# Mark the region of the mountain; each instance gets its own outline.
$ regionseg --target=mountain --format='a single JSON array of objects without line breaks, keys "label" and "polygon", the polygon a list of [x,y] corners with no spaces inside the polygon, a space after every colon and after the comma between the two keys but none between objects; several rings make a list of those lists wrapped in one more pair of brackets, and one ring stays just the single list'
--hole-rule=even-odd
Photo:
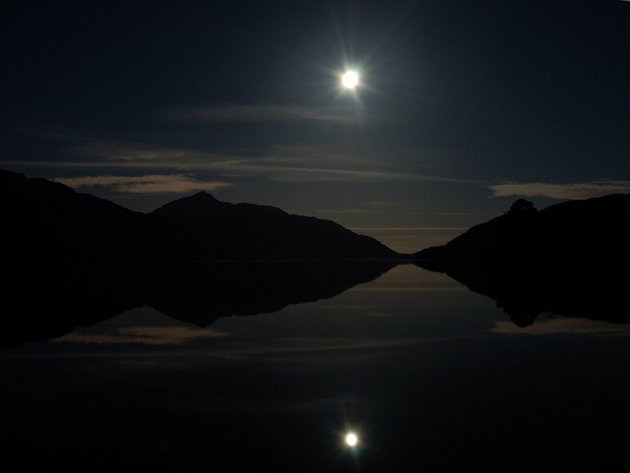
[{"label": "mountain", "polygon": [[393,261],[314,261],[309,263],[287,261],[270,263],[245,262],[209,263],[175,263],[167,265],[168,271],[159,267],[144,283],[145,303],[169,317],[204,327],[211,325],[217,319],[234,315],[243,316],[277,312],[290,305],[332,298],[356,285],[366,283],[376,279],[396,265]]},{"label": "mountain", "polygon": [[204,327],[223,317],[254,315],[278,311],[289,305],[305,303],[334,297],[356,285],[374,280],[397,264],[387,261],[315,261],[307,263],[286,261],[274,263],[248,262],[176,262],[149,262],[139,265],[113,264],[109,262],[99,262],[88,266],[22,265],[11,272],[11,278],[0,287],[0,351],[29,343],[60,337],[80,327],[107,320],[136,307],[149,306],[172,318]]},{"label": "mountain", "polygon": [[6,257],[18,260],[31,260],[49,259],[67,261],[79,261],[95,257],[103,259],[133,254],[136,241],[141,238],[145,215],[124,208],[112,202],[86,194],[81,194],[62,184],[38,178],[28,180],[24,175],[0,170],[0,213],[2,220],[5,248],[11,248]]},{"label": "mountain", "polygon": [[149,305],[173,317],[206,326],[219,317],[273,312],[286,306],[335,296],[356,284],[372,280],[396,264],[397,254],[374,239],[356,234],[331,221],[293,215],[272,207],[221,202],[204,192],[174,201],[148,214],[134,212],[109,201],[77,192],[62,184],[0,170],[0,212],[2,223],[4,285],[0,285],[0,349],[63,335],[78,326],[94,323],[135,307]]},{"label": "mountain", "polygon": [[354,233],[331,221],[289,214],[277,208],[250,204],[235,204],[220,202],[208,193],[203,192],[174,201],[148,214],[134,212],[109,201],[77,192],[62,184],[41,179],[28,179],[24,175],[0,170],[0,210],[5,230],[3,237],[11,250],[10,257],[17,260],[52,260],[63,263],[95,260],[325,260],[348,259],[386,259],[399,258],[398,254],[372,238]]},{"label": "mountain", "polygon": [[412,255],[417,264],[426,269],[444,273],[476,292],[494,298],[497,305],[508,313],[516,325],[523,326],[530,325],[541,312],[550,312],[569,317],[578,317],[618,323],[630,323],[630,318],[626,309],[627,269],[630,259],[630,195],[611,195],[580,201],[568,201],[537,211],[531,202],[521,199],[517,200],[506,214],[474,227],[442,246],[425,249]]},{"label": "mountain", "polygon": [[533,265],[505,264],[490,262],[459,263],[453,262],[424,261],[416,263],[425,269],[442,272],[465,286],[472,291],[494,299],[497,307],[503,309],[517,326],[524,327],[533,324],[538,316],[543,313],[554,314],[566,317],[596,320],[614,323],[630,323],[630,312],[627,308],[627,279],[615,271],[594,270],[590,265],[537,267]]},{"label": "mountain", "polygon": [[531,202],[521,199],[515,202],[507,213],[470,229],[443,246],[429,248],[413,254],[414,259],[424,262],[448,262],[452,263],[475,262],[495,262],[546,267],[566,267],[578,264],[593,267],[609,268],[621,262],[630,262],[630,195],[611,195],[603,197],[559,203],[540,211],[536,210]]},{"label": "mountain", "polygon": [[218,260],[274,260],[291,259],[296,260],[397,258],[397,254],[371,237],[356,234],[331,221],[290,214],[274,207],[243,203],[233,204],[219,201],[206,192],[200,192],[192,196],[185,197],[165,205],[151,213],[160,240],[160,257],[167,258]]}]

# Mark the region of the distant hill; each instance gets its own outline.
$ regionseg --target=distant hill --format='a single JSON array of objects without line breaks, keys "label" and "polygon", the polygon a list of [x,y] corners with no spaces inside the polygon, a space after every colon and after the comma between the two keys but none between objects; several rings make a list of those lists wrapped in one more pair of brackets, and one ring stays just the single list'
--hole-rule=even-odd
[{"label": "distant hill", "polygon": [[[373,281],[396,265],[393,261],[320,261],[307,263],[287,261],[269,264],[256,262],[200,263],[189,262],[155,265],[151,275],[146,277],[142,283],[145,303],[169,317],[204,327],[210,326],[219,318],[237,315],[246,316],[279,311],[287,306],[332,298],[356,285]],[[136,293],[139,285],[137,281],[134,288]]]},{"label": "distant hill", "polygon": [[130,256],[136,252],[138,239],[141,239],[145,221],[145,215],[124,208],[112,202],[86,194],[77,193],[65,185],[43,179],[28,179],[21,174],[0,170],[0,212],[3,231],[2,237],[7,251],[6,257],[20,261],[28,260],[53,259],[67,262],[95,258],[104,259]]},{"label": "distant hill", "polygon": [[612,195],[581,201],[567,201],[537,212],[532,203],[522,199],[517,200],[506,214],[474,227],[442,246],[425,249],[413,255],[417,265],[426,269],[444,273],[476,292],[492,297],[511,317],[516,325],[525,326],[532,324],[540,312],[550,312],[570,317],[577,317],[621,323],[630,322],[626,307],[627,267],[630,262],[630,195]]},{"label": "distant hill", "polygon": [[372,281],[397,264],[390,261],[328,261],[267,263],[255,262],[148,262],[144,264],[131,264],[103,262],[80,266],[64,265],[22,265],[12,271],[10,279],[0,287],[0,351],[25,344],[63,336],[80,326],[85,326],[109,319],[136,307],[149,306],[172,318],[206,327],[223,317],[256,315],[278,311],[290,305],[305,303],[334,297],[356,285]]},{"label": "distant hill", "polygon": [[494,299],[498,308],[502,308],[517,326],[524,327],[532,324],[541,313],[556,314],[562,316],[605,321],[615,323],[630,323],[630,312],[627,307],[627,278],[623,272],[613,270],[617,262],[608,262],[608,270],[596,263],[558,265],[553,263],[546,266],[539,263],[527,264],[514,264],[483,262],[420,261],[417,264],[425,269],[444,273],[473,291]]},{"label": "distant hill", "polygon": [[165,205],[151,213],[160,239],[160,257],[191,259],[199,258],[210,260],[224,259],[233,260],[328,259],[353,259],[396,258],[397,254],[371,237],[356,234],[331,221],[289,214],[277,208],[244,203],[234,204],[219,201],[206,192],[200,192],[192,196],[185,197]]},{"label": "distant hill", "polygon": [[530,202],[523,199],[516,201],[507,213],[470,229],[443,246],[433,247],[417,252],[413,256],[417,261],[432,262],[498,262],[512,264],[542,265],[548,268],[553,265],[585,264],[612,268],[618,261],[630,262],[630,195],[610,195],[604,197],[559,203],[538,212]]},{"label": "distant hill", "polygon": [[250,204],[235,204],[220,202],[208,193],[203,192],[171,202],[149,214],[134,212],[109,201],[87,194],[78,193],[62,184],[41,179],[28,179],[24,175],[0,170],[0,210],[5,231],[3,236],[8,245],[11,259],[50,259],[64,262],[119,259],[170,260],[322,260],[355,259],[390,259],[400,257],[397,253],[370,237],[356,234],[331,221],[289,214],[277,208]]}]

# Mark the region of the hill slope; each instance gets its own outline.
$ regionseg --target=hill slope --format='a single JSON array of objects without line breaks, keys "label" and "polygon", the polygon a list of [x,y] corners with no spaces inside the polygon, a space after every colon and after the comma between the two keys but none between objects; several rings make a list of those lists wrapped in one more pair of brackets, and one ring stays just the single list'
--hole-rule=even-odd
[{"label": "hill slope", "polygon": [[551,206],[538,212],[531,203],[521,199],[515,202],[508,213],[472,228],[443,246],[429,248],[413,255],[418,265],[426,269],[445,273],[474,291],[492,297],[511,317],[515,324],[522,327],[532,324],[539,314],[546,311],[566,316],[626,323],[630,321],[625,309],[627,286],[626,268],[630,260],[630,195],[611,195],[582,201],[570,201]]},{"label": "hill slope", "polygon": [[23,175],[0,170],[0,210],[6,231],[4,236],[15,259],[53,259],[59,261],[69,261],[99,259],[200,260],[318,260],[345,259],[391,259],[400,256],[373,238],[356,234],[331,221],[289,214],[277,208],[250,204],[232,204],[219,201],[204,191],[172,202],[146,215],[131,211],[109,201],[86,194],[81,194],[62,184],[41,179],[28,179]]},{"label": "hill slope", "polygon": [[135,252],[137,239],[141,237],[145,219],[144,215],[124,208],[112,202],[86,194],[81,194],[62,184],[42,179],[27,179],[24,175],[0,170],[0,213],[3,225],[3,239],[10,258],[18,260],[33,259],[51,259],[73,261],[96,257],[106,259],[112,257],[129,256]]},{"label": "hill slope", "polygon": [[220,202],[205,191],[167,204],[151,213],[163,248],[168,249],[161,256],[169,258],[176,257],[183,258],[256,260],[295,259],[352,259],[395,258],[397,254],[374,239],[366,236],[356,234],[331,221],[289,214],[277,208],[243,203],[235,204]]},{"label": "hill slope", "polygon": [[522,199],[515,202],[508,213],[474,227],[442,246],[425,249],[413,255],[416,260],[463,262],[479,261],[532,263],[539,262],[576,262],[603,263],[630,259],[630,195],[610,195],[604,197],[559,203],[538,212],[532,204]]}]

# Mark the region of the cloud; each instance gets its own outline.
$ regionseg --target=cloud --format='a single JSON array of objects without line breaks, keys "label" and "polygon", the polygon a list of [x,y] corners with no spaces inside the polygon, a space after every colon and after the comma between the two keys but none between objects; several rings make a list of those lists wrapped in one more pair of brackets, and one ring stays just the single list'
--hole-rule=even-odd
[{"label": "cloud", "polygon": [[[75,180],[63,179],[57,180],[71,186],[108,185],[121,192],[151,193],[156,192],[187,192],[193,190],[212,190],[230,185],[224,182],[207,183],[194,180],[190,175],[199,172],[211,174],[218,180],[246,177],[260,177],[275,181],[293,183],[336,182],[428,182],[460,184],[489,185],[487,181],[419,173],[417,169],[395,165],[391,159],[371,158],[351,153],[341,153],[325,149],[321,146],[295,146],[280,145],[265,149],[239,150],[239,154],[222,154],[202,150],[135,142],[113,141],[96,141],[68,148],[73,160],[50,162],[39,161],[21,162],[0,161],[0,164],[11,164],[82,169],[132,169],[145,170],[152,175],[134,179],[117,176],[97,176],[99,180],[80,178]],[[159,177],[157,171],[162,169],[172,173],[169,177]],[[116,182],[105,182],[106,178]],[[152,178],[154,182],[145,182]]]},{"label": "cloud", "polygon": [[[315,363],[332,363],[343,360],[347,362],[350,358],[347,352],[353,350],[386,349],[434,342],[437,338],[419,338],[351,337],[303,337],[297,336],[273,339],[273,344],[262,344],[240,345],[233,348],[228,346],[223,352],[218,350],[213,353],[216,357],[222,355],[227,357],[245,359],[250,357],[258,359],[263,357],[267,360],[273,359],[280,360],[290,360],[295,361],[300,355],[318,352],[330,352],[329,362],[319,358]],[[367,355],[355,353],[354,356],[372,356],[372,353]],[[287,354],[291,356],[286,358]]]},{"label": "cloud", "polygon": [[233,104],[231,105],[213,106],[197,108],[193,107],[175,109],[162,112],[161,116],[178,121],[193,122],[240,123],[281,122],[304,121],[318,121],[334,123],[345,125],[351,125],[358,122],[358,118],[355,112],[350,108],[332,107],[314,107],[270,104],[252,105],[243,105]]},{"label": "cloud", "polygon": [[506,334],[541,335],[566,334],[610,335],[630,335],[630,325],[616,324],[608,322],[582,318],[559,318],[537,321],[531,325],[523,328],[516,326],[513,322],[503,321],[496,322],[492,330],[497,333]]},{"label": "cloud", "polygon": [[233,185],[225,182],[204,182],[183,174],[176,174],[174,175],[155,175],[133,176],[88,176],[69,178],[58,178],[53,180],[74,188],[89,187],[108,187],[119,193],[152,194],[167,193],[186,193],[203,190],[208,191],[213,191]]},{"label": "cloud", "polygon": [[368,213],[368,209],[354,208],[344,208],[342,209],[320,209],[315,211],[318,213],[324,214],[343,215],[351,215],[364,214]]},{"label": "cloud", "polygon": [[[333,152],[313,146],[276,146],[262,152],[234,155],[219,154],[192,149],[163,146],[143,143],[99,141],[71,148],[70,152],[78,158],[74,161],[54,162],[21,162],[16,164],[37,166],[100,169],[104,168],[147,169],[154,172],[158,169],[172,170],[179,179],[181,191],[213,189],[213,183],[195,184],[191,178],[185,174],[201,171],[225,178],[244,177],[262,177],[275,181],[294,183],[333,182],[391,182],[400,181],[487,185],[488,181],[481,181],[420,173],[415,170],[393,165],[390,160],[377,161],[362,157]],[[128,187],[139,193],[142,187],[137,183]],[[65,179],[59,181],[73,185],[81,185],[78,181],[73,184]],[[134,191],[125,189],[124,184],[120,184],[117,188],[129,192]],[[144,192],[155,192],[149,186]],[[16,162],[0,161],[0,163],[11,164]],[[159,192],[180,192],[180,190],[164,191]],[[214,183],[224,187],[229,184]],[[165,183],[160,187],[165,189]]]},{"label": "cloud", "polygon": [[630,182],[626,181],[593,181],[595,182],[579,183],[553,184],[540,182],[522,183],[510,183],[495,185],[489,187],[493,192],[495,197],[517,196],[532,197],[546,197],[554,199],[566,200],[585,199],[618,193],[630,193]]},{"label": "cloud", "polygon": [[181,344],[206,338],[228,337],[231,334],[211,329],[201,329],[193,327],[177,326],[172,327],[150,326],[139,326],[135,327],[128,327],[118,328],[114,333],[104,334],[73,332],[54,341],[61,342],[85,343],[106,344],[130,344],[163,345]]},{"label": "cloud", "polygon": [[155,145],[148,143],[141,143],[114,141],[95,141],[70,148],[71,154],[84,158],[95,158],[100,160],[105,159],[107,163],[99,162],[99,166],[106,164],[117,164],[124,167],[160,167],[165,164],[171,167],[176,167],[181,162],[194,162],[210,158],[222,159],[212,154],[183,148]]}]

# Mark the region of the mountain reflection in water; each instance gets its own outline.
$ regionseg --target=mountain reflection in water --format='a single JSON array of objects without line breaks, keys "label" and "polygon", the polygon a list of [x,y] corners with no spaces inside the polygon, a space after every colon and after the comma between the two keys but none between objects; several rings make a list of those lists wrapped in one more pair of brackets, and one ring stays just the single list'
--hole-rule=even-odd
[{"label": "mountain reflection in water", "polygon": [[463,263],[434,261],[419,264],[426,269],[444,273],[473,291],[495,299],[497,307],[504,309],[516,326],[523,327],[530,326],[541,313],[546,312],[573,318],[584,318],[623,324],[630,322],[630,313],[627,309],[626,288],[626,281],[606,263],[579,261],[572,264],[551,264],[542,267],[537,265],[497,263]]},{"label": "mountain reflection in water", "polygon": [[147,305],[173,318],[203,327],[211,325],[218,318],[235,315],[252,315],[279,311],[288,305],[309,302],[333,297],[358,284],[372,281],[396,265],[388,262],[358,261],[337,262],[214,263],[157,263],[144,266],[116,266],[22,267],[13,269],[10,284],[5,287],[0,299],[3,305],[3,329],[0,336],[0,349],[60,336],[73,330],[76,326],[87,325],[111,318],[131,308]]},{"label": "mountain reflection in water", "polygon": [[[166,280],[162,270],[106,272],[107,278],[77,273],[74,280],[84,291],[39,293],[39,300],[27,299],[28,290],[12,291],[10,309],[33,324],[13,322],[13,348],[0,354],[3,384],[0,396],[4,426],[0,440],[0,450],[6,471],[34,471],[58,467],[65,471],[188,471],[202,467],[219,471],[418,471],[451,471],[481,467],[486,471],[530,471],[535,468],[611,470],[628,468],[624,433],[630,426],[626,404],[630,385],[628,325],[583,318],[569,318],[542,313],[531,327],[518,328],[490,301],[446,276],[410,265],[384,266],[311,267],[307,265],[271,268],[239,266],[238,271],[209,271],[206,265],[172,271]],[[349,448],[343,438],[351,430],[361,438],[356,448]],[[19,347],[14,345],[54,335],[61,338]],[[71,288],[68,278],[57,278],[52,286]],[[58,329],[52,321],[68,310]],[[259,317],[227,317],[267,312]]]}]

